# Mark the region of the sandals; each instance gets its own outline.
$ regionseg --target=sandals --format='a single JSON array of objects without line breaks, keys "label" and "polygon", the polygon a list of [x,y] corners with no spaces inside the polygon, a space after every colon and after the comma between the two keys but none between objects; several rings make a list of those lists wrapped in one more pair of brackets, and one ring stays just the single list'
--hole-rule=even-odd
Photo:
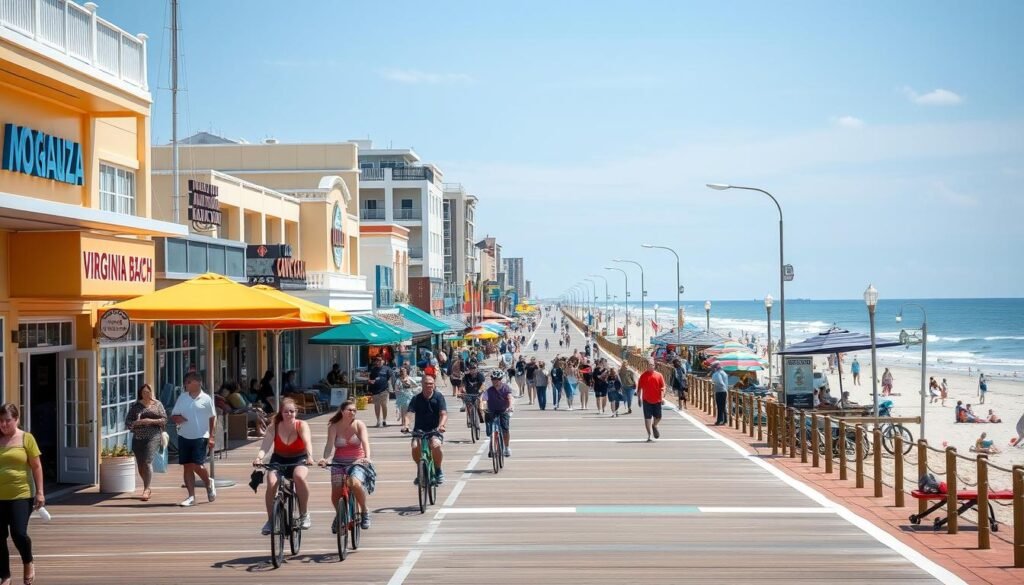
[{"label": "sandals", "polygon": [[151,497],[151,489],[147,488],[143,491],[141,498],[141,501],[149,501]]}]

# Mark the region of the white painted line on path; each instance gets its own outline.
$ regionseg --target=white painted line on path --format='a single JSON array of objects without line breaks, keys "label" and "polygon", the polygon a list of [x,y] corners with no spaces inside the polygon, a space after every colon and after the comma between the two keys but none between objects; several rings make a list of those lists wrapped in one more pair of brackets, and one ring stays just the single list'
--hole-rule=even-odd
[{"label": "white painted line on path", "polygon": [[834,509],[823,507],[730,507],[708,506],[698,506],[698,510],[702,513],[723,514],[834,514],[838,512]]},{"label": "white painted line on path", "polygon": [[564,506],[562,507],[489,507],[467,508],[444,508],[438,513],[445,515],[460,514],[576,514],[576,506]]},{"label": "white painted line on path", "polygon": [[422,554],[422,549],[415,549],[409,551],[409,552],[399,567],[388,582],[388,585],[401,585],[409,574]]},{"label": "white painted line on path", "polygon": [[[605,442],[620,443],[647,442],[646,439],[615,438],[540,438],[536,439],[516,439],[514,443],[573,443],[578,442],[582,443],[589,442]],[[658,440],[659,443],[670,442],[717,442],[717,439],[711,438],[667,438]]]}]

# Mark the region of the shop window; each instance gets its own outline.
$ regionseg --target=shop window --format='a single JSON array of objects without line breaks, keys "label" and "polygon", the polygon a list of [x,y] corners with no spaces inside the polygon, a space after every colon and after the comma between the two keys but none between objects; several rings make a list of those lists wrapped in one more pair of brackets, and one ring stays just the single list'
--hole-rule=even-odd
[{"label": "shop window", "polygon": [[129,430],[125,426],[125,419],[129,408],[137,399],[138,388],[145,382],[145,359],[144,324],[137,323],[131,325],[128,334],[123,338],[115,341],[101,340],[99,353],[101,418],[101,439],[102,447],[111,447],[127,444]]},{"label": "shop window", "polygon": [[223,275],[225,274],[225,251],[224,247],[210,245],[208,252],[208,270],[211,272]]},{"label": "shop window", "polygon": [[100,209],[127,215],[136,215],[136,196],[135,173],[130,170],[102,163],[100,163]]},{"label": "shop window", "polygon": [[46,348],[61,348],[72,349],[73,343],[71,321],[57,321],[55,322],[32,322],[19,324],[18,333],[18,345],[23,349]]},{"label": "shop window", "polygon": [[156,322],[154,326],[154,341],[156,349],[156,369],[157,373],[155,389],[158,398],[169,412],[182,389],[184,375],[192,370],[204,375],[205,357],[205,333],[201,327],[170,325],[165,322]]},{"label": "shop window", "polygon": [[245,258],[244,249],[238,248],[234,248],[228,247],[225,251],[225,275],[231,277],[245,277]]},{"label": "shop window", "polygon": [[203,274],[208,272],[208,255],[207,244],[190,241],[188,244],[188,272],[196,274]]},{"label": "shop window", "polygon": [[188,250],[188,246],[185,240],[169,238],[165,240],[166,251],[165,255],[166,259],[166,272],[173,273],[188,273],[188,261],[187,256]]}]

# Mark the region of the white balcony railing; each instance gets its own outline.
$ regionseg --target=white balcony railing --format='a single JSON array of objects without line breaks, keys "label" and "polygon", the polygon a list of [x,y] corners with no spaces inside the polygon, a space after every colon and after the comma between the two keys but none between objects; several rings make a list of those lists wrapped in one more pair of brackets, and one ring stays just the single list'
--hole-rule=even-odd
[{"label": "white balcony railing", "polygon": [[321,271],[309,271],[307,274],[307,289],[320,290],[349,291],[366,292],[366,277],[359,275],[348,275],[335,272]]},{"label": "white balcony railing", "polygon": [[[146,57],[146,34],[132,35],[96,16],[96,4],[89,2],[83,6],[67,0],[0,0],[0,34],[6,38],[21,37],[42,45],[42,54],[54,51],[102,72],[101,79],[108,76],[148,92]],[[10,35],[11,30],[19,35]],[[34,50],[30,43],[25,44]]]}]

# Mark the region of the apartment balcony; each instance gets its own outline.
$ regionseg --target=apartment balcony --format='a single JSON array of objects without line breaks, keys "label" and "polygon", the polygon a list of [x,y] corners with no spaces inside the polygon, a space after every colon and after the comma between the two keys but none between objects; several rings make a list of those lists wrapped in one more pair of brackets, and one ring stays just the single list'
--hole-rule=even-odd
[{"label": "apartment balcony", "polygon": [[386,219],[386,211],[383,209],[360,209],[360,220],[379,221]]},{"label": "apartment balcony", "polygon": [[360,181],[380,181],[384,180],[384,173],[385,169],[381,168],[370,168],[366,169],[361,169],[360,174]]},{"label": "apartment balcony", "polygon": [[96,5],[90,2],[83,6],[67,0],[0,0],[0,37],[25,46],[33,51],[62,62],[104,81],[122,82],[134,89],[148,92],[146,54],[146,35],[132,35],[97,16]]},{"label": "apartment balcony", "polygon": [[435,177],[432,169],[425,167],[404,167],[400,168],[366,168],[360,170],[360,180],[364,182],[371,181],[385,181],[389,180],[400,181],[426,181],[435,182]]},{"label": "apartment balcony", "polygon": [[409,247],[409,253],[410,259],[423,259],[423,247]]},{"label": "apartment balcony", "polygon": [[422,220],[422,209],[399,208],[393,210],[395,221],[411,221]]}]

